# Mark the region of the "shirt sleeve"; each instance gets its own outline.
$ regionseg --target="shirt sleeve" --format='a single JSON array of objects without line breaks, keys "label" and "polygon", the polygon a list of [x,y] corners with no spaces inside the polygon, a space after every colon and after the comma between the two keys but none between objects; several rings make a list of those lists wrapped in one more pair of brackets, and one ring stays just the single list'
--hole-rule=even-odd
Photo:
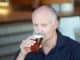
[{"label": "shirt sleeve", "polygon": [[17,60],[16,59],[20,52],[20,51],[19,49],[13,59],[13,60]]}]

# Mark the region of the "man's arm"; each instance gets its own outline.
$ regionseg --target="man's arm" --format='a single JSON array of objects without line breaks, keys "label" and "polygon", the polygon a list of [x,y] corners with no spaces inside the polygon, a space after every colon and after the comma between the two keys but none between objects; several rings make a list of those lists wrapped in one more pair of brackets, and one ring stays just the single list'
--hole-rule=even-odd
[{"label": "man's arm", "polygon": [[21,52],[20,52],[16,59],[17,60],[24,60],[27,54],[25,54]]}]

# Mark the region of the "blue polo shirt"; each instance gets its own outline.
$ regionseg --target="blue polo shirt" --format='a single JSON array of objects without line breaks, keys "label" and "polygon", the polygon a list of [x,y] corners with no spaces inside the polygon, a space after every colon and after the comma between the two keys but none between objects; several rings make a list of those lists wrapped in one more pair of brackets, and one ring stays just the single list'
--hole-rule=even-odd
[{"label": "blue polo shirt", "polygon": [[42,49],[42,47],[37,53],[31,52],[27,55],[26,54],[25,60],[80,60],[80,51],[79,53],[80,49],[80,44],[77,42],[76,42],[68,37],[64,36],[59,32],[56,34],[58,34],[57,43],[55,48],[52,48],[48,55],[45,55]]}]

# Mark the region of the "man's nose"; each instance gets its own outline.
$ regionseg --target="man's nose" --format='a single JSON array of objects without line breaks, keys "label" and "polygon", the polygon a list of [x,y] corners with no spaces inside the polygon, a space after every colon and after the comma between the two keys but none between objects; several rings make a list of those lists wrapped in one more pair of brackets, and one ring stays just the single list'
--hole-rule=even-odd
[{"label": "man's nose", "polygon": [[43,31],[41,27],[38,27],[37,31],[38,33],[42,33],[42,31]]}]

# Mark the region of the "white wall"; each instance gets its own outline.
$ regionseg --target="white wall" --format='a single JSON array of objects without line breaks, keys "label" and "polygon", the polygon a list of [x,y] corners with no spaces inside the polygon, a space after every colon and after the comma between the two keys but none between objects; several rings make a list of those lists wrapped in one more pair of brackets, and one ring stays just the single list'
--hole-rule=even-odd
[{"label": "white wall", "polygon": [[61,32],[63,34],[75,40],[76,40],[75,35],[75,30],[76,28],[80,28],[80,17],[78,16],[75,16],[71,17],[62,17],[60,21],[59,29]]}]

